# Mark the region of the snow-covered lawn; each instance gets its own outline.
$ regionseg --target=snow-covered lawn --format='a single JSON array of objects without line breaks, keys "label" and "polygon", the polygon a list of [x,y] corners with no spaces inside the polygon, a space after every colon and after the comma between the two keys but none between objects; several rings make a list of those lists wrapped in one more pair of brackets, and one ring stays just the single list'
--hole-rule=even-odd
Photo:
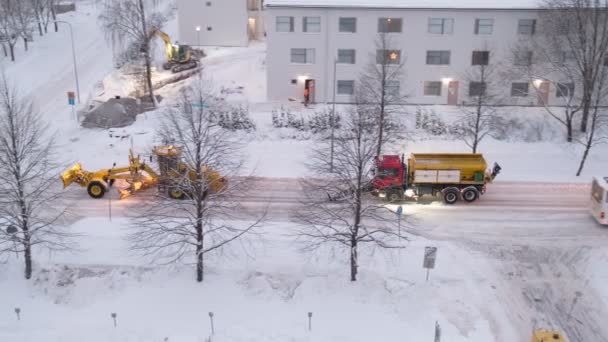
[{"label": "snow-covered lawn", "polygon": [[[128,231],[127,221],[119,219],[110,223],[106,218],[90,218],[73,225],[74,232],[83,234],[79,254],[39,255],[34,280],[29,282],[21,280],[21,264],[12,259],[8,265],[0,265],[0,293],[4,293],[0,315],[0,341],[163,341],[164,337],[177,342],[201,341],[210,334],[208,312],[215,312],[216,341],[420,341],[433,339],[435,321],[439,321],[443,330],[443,338],[450,341],[484,341],[491,338],[489,312],[508,330],[509,322],[502,320],[499,303],[492,288],[499,285],[486,261],[451,243],[431,243],[419,238],[401,252],[364,253],[359,282],[348,282],[348,265],[341,263],[345,255],[337,255],[328,262],[327,255],[308,257],[299,253],[290,233],[295,229],[291,223],[269,223],[248,245],[246,254],[238,247],[214,256],[207,262],[208,270],[204,284],[194,283],[194,267],[154,268],[129,253],[124,237]],[[437,266],[426,283],[422,262],[424,246],[430,244],[440,247]],[[307,329],[307,312],[313,312],[312,331]],[[22,308],[22,320],[17,322],[13,307]],[[113,311],[118,314],[118,327],[114,328],[110,315]]]}]

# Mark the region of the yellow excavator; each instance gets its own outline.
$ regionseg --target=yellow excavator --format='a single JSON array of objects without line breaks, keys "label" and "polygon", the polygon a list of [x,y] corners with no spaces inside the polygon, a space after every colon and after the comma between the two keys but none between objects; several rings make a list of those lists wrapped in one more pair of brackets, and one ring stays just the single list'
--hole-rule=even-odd
[{"label": "yellow excavator", "polygon": [[542,330],[535,330],[532,337],[532,342],[566,342],[565,338],[560,333],[556,331]]},{"label": "yellow excavator", "polygon": [[164,41],[167,58],[167,62],[162,65],[165,70],[170,70],[174,73],[177,73],[198,67],[199,61],[195,58],[193,58],[191,48],[187,45],[173,44],[169,35],[157,29],[152,29],[150,36],[157,36]]},{"label": "yellow excavator", "polygon": [[[178,146],[158,146],[153,149],[153,155],[157,158],[159,166],[159,173],[153,169],[130,150],[129,157],[129,165],[125,167],[113,167],[109,169],[104,169],[93,172],[83,170],[79,162],[61,174],[61,179],[65,188],[74,183],[86,188],[89,195],[94,198],[102,198],[116,180],[124,180],[128,184],[128,188],[118,189],[121,199],[127,198],[136,191],[148,188],[157,184],[160,190],[166,190],[169,197],[176,199],[184,199],[188,194],[188,185],[182,182],[195,182],[197,178],[196,172],[181,161],[181,150]],[[217,193],[223,191],[227,186],[227,180],[216,171],[205,167],[202,171],[211,193]]]}]

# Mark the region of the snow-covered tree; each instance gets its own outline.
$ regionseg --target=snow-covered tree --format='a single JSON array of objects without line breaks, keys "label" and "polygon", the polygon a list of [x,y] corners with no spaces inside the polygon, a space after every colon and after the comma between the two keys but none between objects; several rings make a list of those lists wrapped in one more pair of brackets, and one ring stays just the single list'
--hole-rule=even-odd
[{"label": "snow-covered tree", "polygon": [[[468,87],[467,100],[459,106],[461,114],[458,121],[456,122],[455,131],[460,138],[470,147],[473,153],[477,153],[480,142],[487,136],[492,134],[500,123],[501,115],[499,107],[501,97],[498,91],[503,88],[500,81],[499,63],[493,60],[492,55],[489,51],[483,51],[482,53],[474,56],[473,66],[468,69],[463,78]],[[478,57],[481,55],[485,57]]]},{"label": "snow-covered tree", "polygon": [[135,214],[133,221],[134,230],[130,237],[133,249],[161,263],[170,263],[190,258],[195,260],[197,282],[203,281],[205,260],[205,256],[221,249],[242,238],[259,225],[264,215],[250,223],[235,223],[237,213],[242,212],[237,195],[246,190],[247,181],[240,181],[234,178],[242,163],[239,154],[240,146],[236,137],[224,131],[208,113],[226,106],[223,102],[214,97],[205,85],[204,80],[200,77],[191,91],[185,91],[182,95],[179,108],[168,109],[157,132],[164,144],[170,144],[181,149],[181,160],[186,169],[180,170],[178,166],[173,166],[169,171],[180,177],[167,180],[167,188],[152,201],[144,204]]},{"label": "snow-covered tree", "polygon": [[33,255],[32,250],[37,247],[47,248],[53,250],[62,250],[69,247],[69,235],[63,230],[61,222],[65,210],[60,207],[61,199],[57,190],[57,170],[52,162],[54,147],[50,132],[31,102],[20,97],[3,74],[0,74],[0,228],[0,255],[7,256],[14,253],[24,256],[25,264],[25,278],[30,279],[32,272]]},{"label": "snow-covered tree", "polygon": [[132,58],[131,62],[137,62],[143,60],[145,67],[146,90],[152,103],[156,103],[152,83],[152,58],[151,43],[155,36],[154,30],[161,30],[167,18],[157,9],[158,0],[105,0],[103,9],[99,17],[99,19],[108,38],[113,44],[122,51],[130,50],[138,53],[128,55]]},{"label": "snow-covered tree", "polygon": [[340,127],[335,133],[335,149],[332,172],[330,171],[331,155],[331,141],[322,140],[312,153],[309,167],[318,177],[304,181],[305,209],[298,212],[296,218],[303,226],[297,233],[297,238],[303,245],[303,251],[312,251],[325,247],[342,252],[349,258],[351,281],[356,281],[360,263],[359,246],[370,245],[376,248],[402,248],[405,237],[399,232],[396,218],[383,204],[365,197],[369,190],[369,172],[377,152],[377,118],[365,110],[366,107],[358,107],[343,115]]},{"label": "snow-covered tree", "polygon": [[[375,49],[359,78],[357,93],[357,100],[360,106],[365,106],[367,111],[376,117],[378,126],[376,155],[381,155],[383,144],[386,143],[387,137],[395,133],[395,118],[391,118],[391,114],[399,110],[398,106],[404,104],[406,99],[402,85],[405,84],[405,73],[404,66],[406,58],[402,50],[389,33],[379,33],[375,41]],[[394,24],[388,23],[389,26]]]},{"label": "snow-covered tree", "polygon": [[17,42],[21,35],[21,27],[18,20],[18,15],[19,5],[17,1],[11,0],[0,0],[0,41],[3,41],[8,47],[10,54],[11,61],[15,61],[15,53],[14,49]]}]

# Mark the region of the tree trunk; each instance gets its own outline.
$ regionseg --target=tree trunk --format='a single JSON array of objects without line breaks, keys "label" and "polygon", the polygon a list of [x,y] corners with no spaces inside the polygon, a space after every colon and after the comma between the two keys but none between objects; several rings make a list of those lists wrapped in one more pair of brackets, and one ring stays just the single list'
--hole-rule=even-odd
[{"label": "tree trunk", "polygon": [[12,62],[16,61],[15,60],[14,44],[9,43],[9,47],[11,59]]},{"label": "tree trunk", "polygon": [[357,242],[356,239],[352,239],[351,244],[350,265],[350,278],[351,282],[355,282],[357,280],[358,266],[357,246]]},{"label": "tree trunk", "polygon": [[568,118],[566,119],[567,133],[567,142],[572,142],[573,140],[573,125],[572,118]]},{"label": "tree trunk", "polygon": [[148,50],[145,53],[146,75],[146,81],[150,100],[154,108],[156,108],[156,100],[154,96],[153,84],[152,83],[151,58]]},{"label": "tree trunk", "polygon": [[32,260],[31,245],[30,241],[29,232],[25,232],[26,237],[23,239],[25,240],[23,244],[24,246],[25,271],[25,278],[29,280],[30,278],[31,280],[32,272]]},{"label": "tree trunk", "polygon": [[8,57],[8,51],[5,44],[3,43],[1,44],[0,44],[2,47],[3,52],[5,57]]},{"label": "tree trunk", "polygon": [[384,128],[384,124],[385,116],[384,105],[382,105],[381,108],[379,127],[378,142],[377,151],[376,155],[380,158],[382,151],[383,138]]},{"label": "tree trunk", "polygon": [[51,13],[54,24],[54,31],[57,32],[58,32],[58,24],[56,20],[57,20],[56,16],[56,12],[55,9],[54,4],[51,3],[50,5],[51,7]]},{"label": "tree trunk", "polygon": [[581,175],[582,172],[587,158],[590,150],[591,148],[591,144],[589,143],[587,143],[585,147],[585,150],[582,158],[576,175],[577,177]]},{"label": "tree trunk", "polygon": [[39,34],[42,38],[43,34],[43,29],[42,24],[39,18],[37,25],[38,25],[39,33]]},{"label": "tree trunk", "polygon": [[197,244],[196,248],[197,262],[197,268],[196,272],[197,276],[197,282],[202,282],[203,280],[203,240],[202,225],[199,221],[196,228],[197,232]]},{"label": "tree trunk", "polygon": [[27,37],[24,37],[23,39],[24,43],[24,47],[25,51],[28,51],[28,41]]},{"label": "tree trunk", "polygon": [[581,129],[580,127],[581,132],[585,133],[587,130],[589,113],[590,113],[591,100],[588,95],[584,95],[583,100],[582,114],[581,125]]},{"label": "tree trunk", "polygon": [[[149,96],[153,106],[156,108],[156,100],[154,96],[152,81],[151,77],[152,77],[151,67],[150,44],[150,39],[146,36],[144,55],[145,53],[146,74]],[[148,32],[145,14],[145,9],[144,5],[143,0],[139,0],[140,17],[141,17],[142,32],[147,33]]]}]

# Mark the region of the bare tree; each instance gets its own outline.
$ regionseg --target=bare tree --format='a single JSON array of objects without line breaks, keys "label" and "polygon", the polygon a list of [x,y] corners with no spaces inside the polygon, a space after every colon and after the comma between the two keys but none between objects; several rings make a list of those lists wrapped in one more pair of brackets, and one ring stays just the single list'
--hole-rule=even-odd
[{"label": "bare tree", "polygon": [[40,36],[43,36],[44,32],[43,31],[43,26],[45,9],[47,4],[47,0],[29,0],[28,3],[30,4],[38,31]]},{"label": "bare tree", "polygon": [[500,104],[501,96],[496,89],[501,89],[500,84],[500,63],[493,61],[493,54],[489,51],[477,51],[473,53],[473,66],[468,70],[464,76],[464,80],[469,85],[468,101],[460,106],[461,116],[455,128],[460,138],[472,149],[472,153],[477,153],[480,142],[487,136],[492,134],[501,123],[500,111],[497,106]]},{"label": "bare tree", "polygon": [[21,99],[2,73],[0,76],[0,220],[7,229],[0,229],[0,254],[15,253],[24,255],[25,264],[25,278],[30,279],[32,272],[32,249],[37,246],[55,250],[62,250],[69,247],[69,235],[62,228],[61,220],[66,211],[58,206],[60,201],[57,183],[57,173],[51,159],[53,155],[53,141],[48,132],[48,127],[42,122],[39,114],[33,107],[31,102]]},{"label": "bare tree", "polygon": [[103,10],[99,17],[107,36],[115,46],[123,50],[135,47],[139,52],[145,66],[147,91],[151,102],[155,104],[155,100],[152,81],[152,59],[151,42],[154,37],[153,31],[156,29],[161,29],[167,19],[159,12],[155,10],[158,0],[106,0]]},{"label": "bare tree", "polygon": [[20,26],[17,19],[17,14],[18,6],[17,1],[11,0],[0,0],[0,37],[5,41],[9,48],[11,61],[15,61],[15,53],[14,49],[17,41],[21,35]]},{"label": "bare tree", "polygon": [[544,8],[540,11],[537,32],[530,39],[536,62],[540,63],[540,68],[545,68],[539,73],[540,79],[554,80],[554,84],[567,82],[575,85],[581,89],[574,99],[576,106],[568,105],[566,118],[581,112],[581,131],[586,133],[589,118],[598,89],[598,83],[608,55],[608,0],[546,0]]},{"label": "bare tree", "polygon": [[139,210],[133,220],[134,231],[130,238],[133,249],[162,263],[172,263],[191,256],[196,259],[196,278],[198,282],[203,281],[205,255],[219,250],[238,240],[260,225],[265,213],[252,222],[246,223],[235,223],[238,213],[243,211],[238,201],[239,195],[245,190],[247,182],[233,178],[241,165],[239,154],[239,145],[233,136],[219,127],[211,118],[210,112],[227,105],[211,95],[204,86],[201,77],[191,93],[183,92],[179,108],[169,110],[164,117],[158,133],[164,143],[173,145],[182,150],[181,156],[182,166],[174,165],[167,170],[172,177],[165,179],[168,192],[160,192],[156,199]]},{"label": "bare tree", "polygon": [[580,162],[577,172],[577,176],[580,176],[582,172],[592,147],[608,142],[608,108],[602,105],[606,98],[608,98],[608,65],[602,69],[598,76],[598,79],[594,88],[595,89],[590,106],[590,118],[588,130],[581,141],[584,147],[583,155]]},{"label": "bare tree", "polygon": [[358,92],[358,101],[360,106],[365,106],[367,111],[371,112],[377,119],[379,127],[377,134],[376,154],[380,156],[382,152],[382,148],[387,136],[395,132],[395,121],[390,118],[391,114],[398,110],[397,106],[405,103],[406,98],[400,85],[404,83],[405,77],[404,67],[405,57],[402,52],[393,41],[388,33],[379,33],[375,43],[375,52],[359,77],[359,82],[360,88]]},{"label": "bare tree", "polygon": [[15,19],[15,23],[17,27],[21,38],[23,39],[25,51],[28,51],[28,40],[30,37],[33,23],[35,20],[35,14],[30,2],[24,1],[19,1],[15,3],[15,8],[14,13]]},{"label": "bare tree", "polygon": [[[359,245],[368,244],[378,248],[402,248],[401,242],[406,238],[400,234],[396,219],[384,205],[365,198],[365,194],[369,192],[370,179],[368,175],[377,152],[377,122],[375,117],[370,115],[362,105],[342,117],[341,127],[336,133],[335,155],[333,172],[328,173],[330,160],[330,143],[326,141],[321,142],[321,146],[315,149],[311,157],[310,169],[319,175],[318,179],[304,181],[305,209],[295,214],[302,227],[297,233],[298,238],[303,244],[304,251],[313,251],[327,245],[332,249],[339,249],[348,253],[350,264],[350,281],[356,281],[359,267]],[[328,201],[327,195],[333,200]]]}]

